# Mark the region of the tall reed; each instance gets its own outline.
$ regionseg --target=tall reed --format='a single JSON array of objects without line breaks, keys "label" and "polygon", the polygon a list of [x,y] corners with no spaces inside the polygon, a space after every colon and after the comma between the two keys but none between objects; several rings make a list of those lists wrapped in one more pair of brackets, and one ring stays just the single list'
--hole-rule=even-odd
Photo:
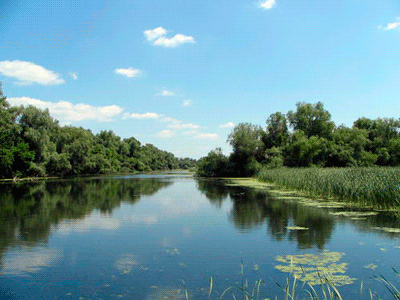
[{"label": "tall reed", "polygon": [[305,192],[310,196],[325,197],[333,197],[341,201],[354,202],[369,206],[380,208],[398,208],[400,203],[400,168],[390,167],[362,167],[358,168],[289,168],[267,169],[262,170],[258,175],[259,180],[275,183],[280,186]]}]

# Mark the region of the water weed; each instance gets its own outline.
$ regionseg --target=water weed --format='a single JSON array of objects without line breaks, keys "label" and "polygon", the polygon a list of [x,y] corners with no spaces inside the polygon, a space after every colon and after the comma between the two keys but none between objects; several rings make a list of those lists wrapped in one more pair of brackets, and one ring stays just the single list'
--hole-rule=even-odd
[{"label": "water weed", "polygon": [[361,167],[359,168],[292,168],[266,169],[260,172],[258,177],[261,181],[272,182],[279,186],[299,190],[310,196],[316,197],[333,198],[345,202],[351,202],[376,208],[398,208],[400,201],[400,168],[392,167]]}]

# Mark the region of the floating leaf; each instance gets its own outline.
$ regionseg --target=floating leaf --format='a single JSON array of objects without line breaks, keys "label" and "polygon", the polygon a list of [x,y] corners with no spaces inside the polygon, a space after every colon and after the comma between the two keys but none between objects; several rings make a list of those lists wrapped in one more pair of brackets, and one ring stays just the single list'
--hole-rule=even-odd
[{"label": "floating leaf", "polygon": [[279,262],[286,263],[286,265],[276,265],[275,268],[283,272],[292,273],[294,277],[308,284],[313,285],[323,284],[329,281],[336,286],[351,284],[357,279],[344,275],[336,275],[339,274],[345,274],[348,263],[337,263],[345,253],[335,252],[331,252],[326,250],[319,254],[310,254],[292,255],[278,256],[274,259]]},{"label": "floating leaf", "polygon": [[400,233],[400,228],[396,228],[384,227],[372,227],[372,229],[379,230],[390,233]]},{"label": "floating leaf", "polygon": [[171,255],[180,255],[180,250],[178,248],[175,248],[171,249],[166,249],[166,253],[170,254]]},{"label": "floating leaf", "polygon": [[377,268],[378,266],[374,264],[370,263],[372,264],[369,264],[363,267],[365,268],[372,269],[373,270]]},{"label": "floating leaf", "polygon": [[330,212],[329,214],[336,216],[354,217],[364,217],[378,215],[378,212],[370,211],[371,212],[366,212],[348,211],[343,211],[339,212]]}]

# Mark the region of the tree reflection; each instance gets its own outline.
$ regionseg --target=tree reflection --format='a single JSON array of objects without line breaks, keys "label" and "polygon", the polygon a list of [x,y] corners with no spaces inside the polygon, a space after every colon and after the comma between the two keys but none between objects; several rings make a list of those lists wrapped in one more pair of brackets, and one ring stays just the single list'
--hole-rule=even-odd
[{"label": "tree reflection", "polygon": [[105,214],[109,214],[123,202],[134,204],[140,200],[141,195],[151,195],[173,183],[157,178],[135,179],[105,178],[87,179],[78,179],[22,184],[0,184],[0,258],[9,246],[17,241],[28,246],[33,246],[40,242],[47,242],[52,226],[56,225],[65,220],[82,219],[96,209]]},{"label": "tree reflection", "polygon": [[196,181],[198,190],[207,197],[211,204],[215,205],[217,207],[221,207],[223,202],[228,198],[229,194],[229,190],[227,186],[221,181],[219,181],[216,179],[198,178]]},{"label": "tree reflection", "polygon": [[[218,180],[215,185],[211,179],[207,181],[198,181],[198,186],[201,192],[213,203],[217,202],[219,203],[229,198],[233,203],[229,218],[234,224],[236,228],[242,231],[248,231],[254,228],[266,224],[268,232],[274,239],[279,240],[287,239],[297,242],[299,248],[305,248],[316,247],[322,249],[329,240],[334,228],[334,218],[323,210],[302,206],[293,201],[287,201],[283,199],[276,199],[267,191],[259,189],[249,188],[234,186],[223,186]],[[294,226],[309,228],[307,230],[288,230],[290,224]]]}]

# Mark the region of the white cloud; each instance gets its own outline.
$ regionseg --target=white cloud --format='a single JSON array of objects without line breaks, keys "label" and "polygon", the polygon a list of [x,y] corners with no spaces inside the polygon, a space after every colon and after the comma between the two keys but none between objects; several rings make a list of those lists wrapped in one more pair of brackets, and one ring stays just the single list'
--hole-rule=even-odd
[{"label": "white cloud", "polygon": [[268,10],[272,9],[276,4],[276,0],[265,0],[267,1],[262,1],[258,3],[258,6],[261,8]]},{"label": "white cloud", "polygon": [[195,139],[205,139],[214,140],[219,138],[218,134],[214,133],[199,133],[194,136]]},{"label": "white cloud", "polygon": [[129,68],[119,68],[114,71],[117,74],[119,74],[130,78],[134,77],[138,77],[142,75],[142,71],[138,69],[134,69],[131,67]]},{"label": "white cloud", "polygon": [[187,36],[182,34],[178,34],[171,38],[161,37],[154,41],[153,45],[157,45],[166,47],[170,48],[174,48],[182,44],[189,43],[195,43],[195,41],[193,37],[191,36]]},{"label": "white cloud", "polygon": [[78,76],[76,72],[70,72],[69,74],[73,80],[77,80],[78,78]]},{"label": "white cloud", "polygon": [[16,106],[22,105],[26,106],[28,105],[32,105],[41,109],[49,109],[50,114],[54,117],[63,122],[66,121],[77,121],[92,120],[100,122],[105,122],[112,121],[112,118],[122,113],[123,110],[124,109],[116,105],[97,107],[82,103],[77,104],[73,104],[69,102],[65,101],[60,101],[56,103],[41,100],[28,97],[17,97],[13,98],[7,98],[7,100],[11,105]]},{"label": "white cloud", "polygon": [[187,130],[189,131],[185,131],[181,134],[186,135],[193,135],[198,134],[198,131],[196,130]]},{"label": "white cloud", "polygon": [[378,26],[378,29],[382,29],[386,31],[393,30],[397,28],[399,28],[400,30],[400,17],[397,17],[396,21],[394,22],[389,23],[385,26],[381,26],[383,25]]},{"label": "white cloud", "polygon": [[171,124],[167,125],[167,127],[175,129],[199,129],[200,127],[200,126],[195,124],[189,123],[178,123],[174,124]]},{"label": "white cloud", "polygon": [[182,106],[187,107],[191,105],[192,103],[192,101],[188,99],[186,100],[184,100],[182,104]]},{"label": "white cloud", "polygon": [[194,37],[181,34],[177,34],[171,38],[166,37],[165,35],[167,34],[167,30],[162,27],[157,27],[157,28],[150,30],[145,30],[144,33],[146,39],[154,45],[170,48],[174,48],[180,45],[187,43],[196,43]]},{"label": "white cloud", "polygon": [[176,119],[169,117],[164,117],[160,120],[163,122],[171,122],[177,124],[175,123],[180,123],[180,121]]},{"label": "white cloud", "polygon": [[11,77],[20,81],[16,84],[29,85],[35,83],[43,85],[54,85],[61,84],[65,82],[60,76],[60,75],[39,65],[30,62],[24,61],[15,60],[13,61],[0,61],[0,72],[5,76]]},{"label": "white cloud", "polygon": [[163,130],[161,131],[156,134],[157,137],[164,138],[170,138],[174,136],[176,134],[172,131],[168,130]]},{"label": "white cloud", "polygon": [[229,123],[226,123],[222,125],[218,126],[221,128],[231,128],[235,127],[236,124],[232,122],[227,122]]},{"label": "white cloud", "polygon": [[153,41],[160,37],[165,35],[167,32],[167,30],[162,27],[158,27],[152,30],[145,30],[144,33],[145,36],[148,41]]},{"label": "white cloud", "polygon": [[130,114],[126,113],[124,114],[124,118],[141,119],[157,119],[161,116],[159,114],[151,112],[146,112],[148,113],[141,113],[143,114],[135,113]]},{"label": "white cloud", "polygon": [[165,90],[161,91],[158,95],[163,96],[175,96],[175,92],[167,90]]},{"label": "white cloud", "polygon": [[392,30],[398,27],[400,27],[400,22],[394,22],[392,23],[388,23],[386,27],[385,26],[384,30]]}]

